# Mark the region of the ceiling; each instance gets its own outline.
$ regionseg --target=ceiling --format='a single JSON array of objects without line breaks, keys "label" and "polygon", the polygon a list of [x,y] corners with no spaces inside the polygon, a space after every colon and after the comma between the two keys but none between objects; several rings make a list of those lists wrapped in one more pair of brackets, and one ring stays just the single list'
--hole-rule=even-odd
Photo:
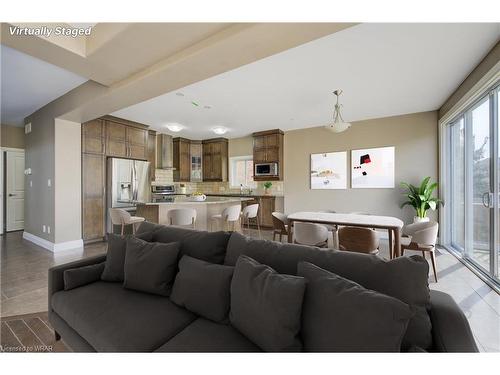
[{"label": "ceiling", "polygon": [[25,117],[74,88],[87,81],[87,79],[61,68],[13,49],[0,44],[1,72],[1,123],[6,125],[23,126],[23,121]]},{"label": "ceiling", "polygon": [[341,98],[346,122],[434,110],[438,109],[500,38],[500,24],[360,24],[258,61],[115,112],[112,115],[147,124],[157,130],[168,133],[166,123],[180,123],[186,127],[176,135],[194,139],[213,138],[212,127],[224,126],[230,129],[225,136],[230,138],[244,136],[256,131],[277,128],[287,130],[325,125],[331,121],[334,99],[332,91],[339,88],[345,91]]}]

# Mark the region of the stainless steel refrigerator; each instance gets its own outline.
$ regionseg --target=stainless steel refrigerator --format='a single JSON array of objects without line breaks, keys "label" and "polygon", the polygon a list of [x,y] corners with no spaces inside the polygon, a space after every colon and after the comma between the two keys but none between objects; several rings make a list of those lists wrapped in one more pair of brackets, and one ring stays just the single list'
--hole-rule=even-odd
[{"label": "stainless steel refrigerator", "polygon": [[[108,158],[107,197],[107,204],[108,208],[122,208],[134,214],[136,206],[138,202],[149,202],[151,198],[151,189],[149,176],[150,162],[116,158]],[[108,232],[112,231],[111,221],[107,212],[108,224]]]}]

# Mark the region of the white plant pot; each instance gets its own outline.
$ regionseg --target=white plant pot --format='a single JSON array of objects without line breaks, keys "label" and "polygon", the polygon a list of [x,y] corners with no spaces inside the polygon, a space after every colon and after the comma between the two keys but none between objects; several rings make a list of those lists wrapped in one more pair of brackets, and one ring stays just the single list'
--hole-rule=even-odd
[{"label": "white plant pot", "polygon": [[429,222],[429,217],[419,218],[421,217],[415,216],[414,217],[413,221],[414,223]]}]

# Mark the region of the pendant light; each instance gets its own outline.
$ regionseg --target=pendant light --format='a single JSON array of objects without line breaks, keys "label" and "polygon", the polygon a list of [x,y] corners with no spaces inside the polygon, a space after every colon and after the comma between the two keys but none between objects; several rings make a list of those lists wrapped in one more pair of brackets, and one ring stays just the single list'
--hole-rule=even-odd
[{"label": "pendant light", "polygon": [[341,109],[342,105],[339,102],[339,96],[344,92],[339,89],[333,92],[336,97],[336,103],[334,107],[333,123],[325,126],[325,128],[335,133],[339,133],[345,131],[352,125],[344,120],[341,113]]}]

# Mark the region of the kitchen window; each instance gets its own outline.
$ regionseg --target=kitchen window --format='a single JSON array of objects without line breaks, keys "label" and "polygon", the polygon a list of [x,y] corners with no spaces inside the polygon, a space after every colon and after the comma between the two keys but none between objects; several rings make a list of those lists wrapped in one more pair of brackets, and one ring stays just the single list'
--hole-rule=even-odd
[{"label": "kitchen window", "polygon": [[229,170],[230,184],[232,188],[239,188],[241,185],[246,188],[254,188],[257,186],[253,178],[253,158],[250,154],[249,156],[245,156],[231,157],[229,160]]}]

